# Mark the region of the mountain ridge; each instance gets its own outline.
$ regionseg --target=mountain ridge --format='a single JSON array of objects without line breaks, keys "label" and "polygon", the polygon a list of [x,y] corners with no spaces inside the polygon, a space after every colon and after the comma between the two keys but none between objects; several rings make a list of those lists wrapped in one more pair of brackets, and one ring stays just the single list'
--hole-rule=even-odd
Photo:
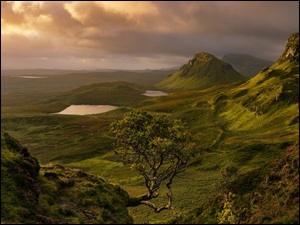
[{"label": "mountain ridge", "polygon": [[247,78],[240,74],[229,64],[220,60],[213,55],[209,53],[203,52],[199,52],[195,54],[193,58],[189,60],[187,64],[183,65],[178,71],[170,75],[155,86],[164,90],[171,90],[173,91],[178,90],[203,89],[208,88],[215,85],[226,84],[236,82],[245,81]]}]

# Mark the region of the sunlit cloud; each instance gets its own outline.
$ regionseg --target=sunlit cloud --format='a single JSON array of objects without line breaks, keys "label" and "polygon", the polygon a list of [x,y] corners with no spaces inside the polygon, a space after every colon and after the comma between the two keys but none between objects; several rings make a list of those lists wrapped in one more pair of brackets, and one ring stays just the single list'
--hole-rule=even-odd
[{"label": "sunlit cloud", "polygon": [[64,6],[65,9],[70,13],[71,17],[82,24],[86,24],[85,23],[89,16],[89,11],[86,11],[86,9],[83,5],[83,4],[87,4],[89,3],[73,2],[69,2],[71,3],[66,3]]},{"label": "sunlit cloud", "polygon": [[117,67],[136,68],[151,67],[155,68],[173,66],[184,63],[197,52],[205,51],[220,57],[228,53],[236,53],[249,54],[269,60],[276,60],[283,50],[286,40],[290,33],[298,31],[299,23],[299,2],[280,1],[268,2],[260,1],[256,2],[182,1],[82,1],[12,1],[6,2],[1,0],[1,51],[3,67],[21,67],[25,65],[29,66],[32,61],[45,66],[48,59],[49,67],[67,66],[72,69],[72,63],[78,67]]},{"label": "sunlit cloud", "polygon": [[25,28],[21,26],[17,26],[9,24],[8,24],[3,20],[1,20],[1,35],[9,35],[7,36],[13,35],[28,36],[26,37],[38,36],[38,31],[36,30]]},{"label": "sunlit cloud", "polygon": [[134,1],[100,1],[95,3],[98,4],[96,5],[103,7],[106,11],[110,11],[131,16],[152,15],[156,15],[158,14],[158,10],[156,6],[151,2],[139,1],[138,2]]}]

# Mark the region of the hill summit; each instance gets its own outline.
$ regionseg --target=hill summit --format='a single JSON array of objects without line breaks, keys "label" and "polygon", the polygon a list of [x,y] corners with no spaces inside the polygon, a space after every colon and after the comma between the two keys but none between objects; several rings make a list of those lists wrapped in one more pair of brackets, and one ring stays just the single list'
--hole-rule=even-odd
[{"label": "hill summit", "polygon": [[213,55],[208,53],[202,52],[197,52],[192,59],[188,61],[188,63],[184,65],[176,72],[170,75],[165,79],[158,84],[157,87],[167,90],[180,90],[201,89],[205,89],[215,85],[226,84],[246,80],[246,77],[245,77],[235,70],[233,68],[231,65],[218,59]]}]

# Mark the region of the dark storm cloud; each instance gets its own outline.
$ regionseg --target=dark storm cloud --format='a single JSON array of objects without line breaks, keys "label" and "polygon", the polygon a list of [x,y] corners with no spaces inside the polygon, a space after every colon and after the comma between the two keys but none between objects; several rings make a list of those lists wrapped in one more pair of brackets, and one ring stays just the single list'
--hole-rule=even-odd
[{"label": "dark storm cloud", "polygon": [[286,40],[291,33],[298,31],[299,23],[299,2],[279,1],[251,1],[247,2],[243,1],[225,2],[219,1],[178,1],[130,2],[66,2],[62,1],[50,2],[1,2],[1,47],[2,62],[8,66],[14,61],[14,65],[28,65],[32,61],[46,65],[55,67],[59,66],[56,59],[61,59],[67,66],[72,67],[72,62],[77,66],[87,68],[91,66],[96,67],[121,66],[130,68],[133,60],[140,63],[139,65],[134,64],[135,67],[164,67],[173,66],[177,63],[184,63],[196,53],[200,51],[210,52],[220,58],[226,53],[236,53],[249,54],[271,60],[276,60],[283,50]]}]

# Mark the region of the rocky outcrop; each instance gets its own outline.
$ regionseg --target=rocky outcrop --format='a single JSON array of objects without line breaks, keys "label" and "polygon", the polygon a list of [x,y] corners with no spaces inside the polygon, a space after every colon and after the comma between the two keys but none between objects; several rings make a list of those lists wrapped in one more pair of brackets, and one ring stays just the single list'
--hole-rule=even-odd
[{"label": "rocky outcrop", "polygon": [[290,62],[299,62],[299,32],[297,32],[291,34],[286,43],[285,49],[284,51],[278,60],[277,63],[280,64],[287,61]]},{"label": "rocky outcrop", "polygon": [[30,155],[27,148],[23,147],[17,140],[12,137],[7,133],[3,133],[4,138],[7,146],[10,150],[20,155],[19,159],[15,163],[15,165],[8,166],[8,171],[14,175],[18,181],[21,188],[22,196],[28,203],[37,204],[40,192],[40,186],[37,178],[39,174],[40,166],[38,160]]}]

